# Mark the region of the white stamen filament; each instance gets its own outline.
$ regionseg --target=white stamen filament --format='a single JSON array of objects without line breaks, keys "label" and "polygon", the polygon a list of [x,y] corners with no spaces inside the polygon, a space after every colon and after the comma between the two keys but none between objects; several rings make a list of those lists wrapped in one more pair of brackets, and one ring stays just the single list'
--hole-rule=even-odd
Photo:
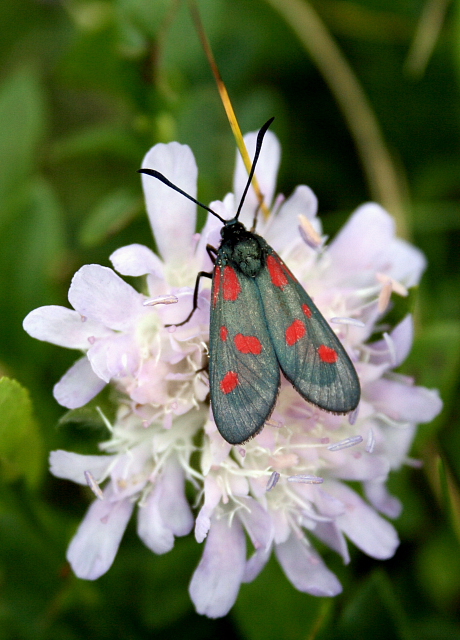
[{"label": "white stamen filament", "polygon": [[96,406],[96,410],[99,414],[102,420],[110,433],[113,434],[113,427],[112,425],[99,406]]},{"label": "white stamen filament", "polygon": [[289,482],[297,483],[314,484],[322,484],[324,480],[322,477],[315,476],[309,475],[294,475],[287,478]]},{"label": "white stamen filament", "polygon": [[375,417],[387,425],[399,429],[406,429],[411,426],[411,422],[406,422],[398,421],[389,417],[385,414],[379,412],[375,414]]},{"label": "white stamen filament", "polygon": [[344,317],[334,317],[330,319],[330,322],[336,324],[341,324],[353,326],[361,328],[365,328],[365,323],[359,320],[354,318]]},{"label": "white stamen filament", "polygon": [[366,452],[369,453],[373,453],[375,446],[375,442],[376,442],[374,434],[372,427],[369,431],[366,446]]},{"label": "white stamen filament", "polygon": [[143,302],[143,306],[154,306],[160,304],[173,304],[178,302],[178,298],[173,295],[165,295],[159,296],[153,298],[147,299]]},{"label": "white stamen filament", "polygon": [[97,498],[101,500],[105,499],[104,498],[103,493],[100,487],[93,476],[90,471],[85,470],[84,473],[85,478],[87,483],[89,487]]},{"label": "white stamen filament", "polygon": [[397,359],[396,356],[396,351],[393,339],[392,338],[387,332],[383,332],[383,337],[388,348],[388,350],[390,358],[390,363],[392,366],[396,366]]}]

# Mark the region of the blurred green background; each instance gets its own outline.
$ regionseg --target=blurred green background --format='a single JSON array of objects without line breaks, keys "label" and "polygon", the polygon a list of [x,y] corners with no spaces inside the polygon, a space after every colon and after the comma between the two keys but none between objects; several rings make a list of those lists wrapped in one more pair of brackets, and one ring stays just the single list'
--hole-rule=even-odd
[{"label": "blurred green background", "polygon": [[192,537],[178,540],[172,553],[156,557],[140,543],[131,524],[110,573],[94,583],[75,579],[65,562],[66,546],[92,497],[89,490],[51,477],[47,470],[47,454],[54,447],[93,453],[103,433],[87,419],[69,424],[52,396],[52,386],[75,359],[74,353],[33,340],[22,329],[22,319],[33,307],[49,304],[66,304],[70,276],[84,263],[109,264],[108,257],[115,248],[133,242],[153,245],[136,170],[150,145],[175,139],[192,147],[199,166],[199,197],[205,202],[222,197],[231,187],[235,144],[185,1],[166,0],[0,0],[0,373],[18,382],[0,381],[0,640],[217,637],[260,639],[459,639],[460,572],[459,531],[460,426],[457,398],[460,357],[460,120],[459,97],[460,53],[460,2],[442,0],[198,0],[203,22],[244,132],[256,129],[271,116],[284,149],[278,189],[288,195],[299,182],[309,184],[318,196],[325,231],[332,236],[357,205],[377,198],[395,215],[400,232],[424,251],[430,263],[418,292],[416,307],[417,336],[413,352],[401,370],[428,387],[439,387],[446,407],[434,423],[420,427],[412,455],[424,461],[423,469],[407,468],[392,477],[390,488],[404,503],[404,512],[396,524],[403,542],[392,560],[380,563],[354,551],[352,564],[345,568],[331,552],[323,554],[344,585],[344,593],[330,602],[296,592],[273,561],[253,584],[243,586],[231,615],[215,622],[195,614],[186,589],[202,550]]}]

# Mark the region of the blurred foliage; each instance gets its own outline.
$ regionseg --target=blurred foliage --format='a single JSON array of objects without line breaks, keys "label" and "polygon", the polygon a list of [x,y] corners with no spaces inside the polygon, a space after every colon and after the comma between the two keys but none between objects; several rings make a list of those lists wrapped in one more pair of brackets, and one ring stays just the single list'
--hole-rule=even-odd
[{"label": "blurred foliage", "polygon": [[[51,477],[46,472],[46,453],[52,448],[95,448],[99,433],[83,423],[58,422],[64,411],[53,401],[51,389],[76,355],[29,338],[22,329],[22,319],[31,309],[44,304],[64,304],[71,275],[84,263],[108,264],[108,256],[117,247],[134,242],[154,245],[143,209],[138,167],[145,152],[156,142],[176,139],[192,147],[200,169],[199,195],[206,203],[230,190],[235,144],[185,2],[170,0],[7,0],[0,4],[0,234],[0,373],[5,376],[0,385],[0,639],[160,638],[280,638],[441,640],[460,636],[458,609],[460,603],[459,528],[460,430],[457,400],[460,359],[460,149],[460,2],[444,0],[312,0],[312,6],[366,98],[401,189],[406,235],[425,252],[430,264],[419,289],[415,348],[402,370],[421,384],[440,389],[446,409],[431,425],[421,426],[413,454],[424,461],[424,469],[407,468],[391,479],[391,487],[406,507],[397,525],[403,542],[394,559],[381,564],[356,552],[349,568],[328,552],[326,559],[345,585],[343,595],[330,602],[295,592],[273,560],[255,583],[244,585],[233,613],[223,620],[211,621],[194,614],[186,587],[202,550],[192,538],[178,540],[172,553],[157,557],[144,548],[130,525],[112,570],[95,583],[76,580],[65,563],[65,548],[90,499],[89,491]],[[274,3],[261,0],[199,0],[202,19],[243,130],[255,130],[271,115],[284,152],[278,189],[287,194],[299,183],[308,183],[318,195],[324,227],[331,236],[356,206],[375,195],[355,135],[317,65],[318,50],[308,53]],[[286,9],[305,1],[283,0]],[[321,59],[334,75],[333,60]]]}]

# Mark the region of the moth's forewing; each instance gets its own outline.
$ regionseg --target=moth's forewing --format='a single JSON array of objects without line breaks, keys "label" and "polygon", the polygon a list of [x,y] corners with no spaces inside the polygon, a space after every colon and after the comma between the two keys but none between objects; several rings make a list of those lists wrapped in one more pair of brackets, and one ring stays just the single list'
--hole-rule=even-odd
[{"label": "moth's forewing", "polygon": [[360,400],[360,385],[354,366],[338,338],[306,292],[273,249],[263,240],[267,253],[267,263],[255,280],[259,291],[270,336],[280,366],[285,376],[305,399],[321,408],[334,413],[347,413],[355,409]]},{"label": "moth's forewing", "polygon": [[257,434],[263,427],[274,407],[278,393],[280,382],[279,366],[267,328],[258,288],[254,279],[244,275],[233,266],[226,264],[219,251],[214,271],[211,298],[210,344],[210,361],[209,365],[211,404],[216,424],[222,436],[231,444],[240,444]]}]

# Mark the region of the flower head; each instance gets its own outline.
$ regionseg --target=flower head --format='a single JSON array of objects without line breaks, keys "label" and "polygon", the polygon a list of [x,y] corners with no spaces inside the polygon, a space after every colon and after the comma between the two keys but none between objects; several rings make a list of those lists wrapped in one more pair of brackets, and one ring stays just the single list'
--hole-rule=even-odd
[{"label": "flower head", "polygon": [[[128,521],[137,503],[138,534],[154,553],[164,553],[172,549],[175,536],[187,535],[194,527],[196,541],[204,543],[204,553],[190,583],[190,595],[198,611],[211,617],[225,616],[235,602],[241,582],[254,580],[274,551],[288,579],[300,590],[314,595],[334,596],[342,587],[314,548],[318,539],[349,561],[348,539],[372,558],[391,558],[398,544],[397,532],[385,517],[396,518],[402,507],[386,490],[389,472],[405,464],[417,424],[430,421],[442,408],[437,392],[416,386],[413,381],[392,371],[402,363],[411,348],[413,329],[410,315],[393,328],[380,326],[380,338],[374,338],[392,294],[403,295],[418,282],[425,265],[423,254],[395,236],[393,220],[378,204],[366,204],[359,208],[329,247],[316,214],[317,201],[309,187],[299,185],[290,198],[274,197],[280,150],[276,136],[268,132],[256,172],[272,214],[259,222],[258,231],[288,264],[337,333],[355,365],[363,391],[359,409],[348,416],[333,415],[307,404],[285,380],[274,412],[263,431],[247,444],[233,447],[219,435],[207,400],[208,385],[205,373],[209,335],[209,288],[200,289],[197,310],[187,323],[177,326],[191,312],[195,272],[213,269],[205,246],[219,244],[221,223],[210,215],[200,235],[195,233],[195,205],[160,182],[143,175],[148,214],[161,257],[142,245],[123,246],[110,257],[115,270],[122,275],[145,276],[145,290],[140,294],[112,270],[94,264],[82,268],[74,275],[68,295],[73,310],[47,306],[29,313],[23,327],[36,338],[82,351],[83,355],[54,387],[57,402],[69,408],[82,407],[108,383],[117,388],[119,403],[109,439],[100,445],[102,455],[84,456],[59,450],[51,453],[51,471],[57,476],[90,485],[97,496],[69,546],[68,558],[77,576],[94,580],[110,568]],[[156,169],[195,198],[197,170],[190,148],[173,143],[156,145],[147,155],[142,166]],[[247,178],[241,160],[237,160],[233,192],[210,206],[224,219],[233,217]],[[250,188],[239,219],[250,227],[258,201]],[[184,494],[187,481],[197,494],[198,511],[194,513]],[[365,499],[346,484],[348,480],[362,483]],[[250,153],[254,153],[256,133],[245,136]]]}]

